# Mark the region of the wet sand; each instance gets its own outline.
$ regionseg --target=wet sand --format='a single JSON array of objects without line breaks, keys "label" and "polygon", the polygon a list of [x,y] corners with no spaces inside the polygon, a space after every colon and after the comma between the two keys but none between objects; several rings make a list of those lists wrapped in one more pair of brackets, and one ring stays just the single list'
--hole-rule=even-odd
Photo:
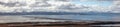
[{"label": "wet sand", "polygon": [[[50,23],[50,24],[39,24],[44,22],[22,22],[20,23],[20,22],[15,22],[15,23],[2,23],[0,24],[0,27],[90,27],[91,26],[85,25],[85,23],[77,22],[76,23],[68,23],[68,22],[46,22],[46,23]],[[45,22],[44,23],[45,23]]]}]

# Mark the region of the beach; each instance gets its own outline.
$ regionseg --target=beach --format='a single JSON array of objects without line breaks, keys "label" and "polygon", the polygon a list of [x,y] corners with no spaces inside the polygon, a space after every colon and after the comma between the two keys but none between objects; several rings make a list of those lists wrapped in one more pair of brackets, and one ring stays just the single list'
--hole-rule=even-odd
[{"label": "beach", "polygon": [[[98,24],[97,26],[101,26],[99,24],[101,24],[107,22],[107,21],[104,21],[102,22],[102,20],[101,21],[99,20],[98,21],[94,21],[94,20],[78,20],[78,19],[76,20],[75,19],[71,19],[71,18],[56,18],[56,17],[52,18],[50,16],[49,17],[39,17],[39,16],[0,16],[0,27],[92,27],[97,25],[94,25],[95,23]],[[112,19],[112,20],[108,20],[108,21],[119,21],[119,20]],[[116,18],[116,19],[120,17],[112,17],[112,18]],[[101,22],[101,23],[98,23]],[[58,16],[57,17],[58,17]],[[109,23],[109,22],[108,22]],[[107,24],[107,23],[106,24]]]}]

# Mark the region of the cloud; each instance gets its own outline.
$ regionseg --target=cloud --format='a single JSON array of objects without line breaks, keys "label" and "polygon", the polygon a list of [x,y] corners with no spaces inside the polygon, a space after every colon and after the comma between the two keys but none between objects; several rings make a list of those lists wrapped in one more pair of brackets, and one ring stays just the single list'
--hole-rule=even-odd
[{"label": "cloud", "polygon": [[[109,11],[113,12],[113,11],[110,7],[106,7],[97,5],[89,5],[75,4],[71,2],[74,0],[0,0],[0,12],[24,12],[22,11],[27,12],[31,12],[35,11],[40,12],[38,11],[51,12],[111,12]],[[116,11],[115,9],[114,11]],[[88,0],[86,0],[86,1],[87,1]],[[112,7],[112,6],[111,5],[111,7]]]},{"label": "cloud", "polygon": [[[30,11],[36,11],[37,10],[38,11],[39,10],[39,11],[55,11],[57,9],[57,7],[65,4],[70,4],[69,0],[0,0],[0,4],[1,6],[0,6],[1,8],[0,8],[1,11],[7,12],[6,11],[10,11],[11,13],[12,11],[16,11],[17,12],[19,11],[19,12],[22,12],[24,10],[24,11],[29,11],[30,12]],[[5,10],[7,10],[5,11]],[[13,10],[11,11],[11,10]],[[16,10],[17,10],[17,11]]]},{"label": "cloud", "polygon": [[116,13],[120,13],[120,1],[113,1],[113,3],[110,7],[112,11],[110,12]]}]

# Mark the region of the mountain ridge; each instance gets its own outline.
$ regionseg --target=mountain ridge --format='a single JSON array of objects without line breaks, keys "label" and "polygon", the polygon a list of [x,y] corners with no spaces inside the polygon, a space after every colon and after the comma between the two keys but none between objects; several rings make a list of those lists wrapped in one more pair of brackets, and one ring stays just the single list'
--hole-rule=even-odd
[{"label": "mountain ridge", "polygon": [[84,12],[80,13],[76,12],[21,12],[9,13],[4,13],[0,12],[0,15],[119,15],[120,13],[106,13],[94,12]]}]

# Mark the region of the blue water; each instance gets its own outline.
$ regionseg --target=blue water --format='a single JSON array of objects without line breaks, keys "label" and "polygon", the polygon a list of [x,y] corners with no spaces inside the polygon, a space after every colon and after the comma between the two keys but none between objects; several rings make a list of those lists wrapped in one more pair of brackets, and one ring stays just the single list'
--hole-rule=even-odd
[{"label": "blue water", "polygon": [[104,21],[105,20],[106,21],[113,20],[114,17],[119,16],[120,16],[120,15],[24,15],[26,16],[30,16],[41,17],[45,17],[52,18],[56,18],[67,19],[80,20],[100,20]]}]

